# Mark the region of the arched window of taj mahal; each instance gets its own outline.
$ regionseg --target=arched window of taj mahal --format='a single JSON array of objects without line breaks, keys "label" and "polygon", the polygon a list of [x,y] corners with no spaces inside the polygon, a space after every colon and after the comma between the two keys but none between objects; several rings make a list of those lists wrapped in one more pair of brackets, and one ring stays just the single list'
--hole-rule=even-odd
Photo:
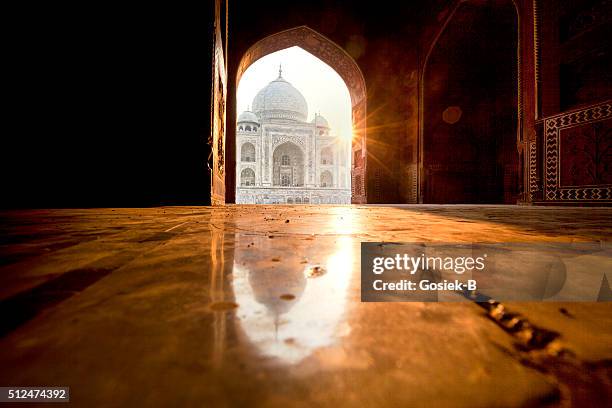
[{"label": "arched window of taj mahal", "polygon": [[320,186],[323,187],[332,187],[333,185],[333,177],[331,173],[327,170],[326,170],[321,173],[320,178]]},{"label": "arched window of taj mahal", "polygon": [[242,144],[241,151],[241,161],[252,162],[256,161],[255,160],[255,146],[251,143],[247,143]]},{"label": "arched window of taj mahal", "polygon": [[241,171],[241,185],[244,186],[251,186],[255,185],[255,173],[253,169],[247,168]]},{"label": "arched window of taj mahal", "polygon": [[330,147],[326,147],[321,150],[321,164],[326,165],[332,165],[333,163],[333,153],[331,148]]}]

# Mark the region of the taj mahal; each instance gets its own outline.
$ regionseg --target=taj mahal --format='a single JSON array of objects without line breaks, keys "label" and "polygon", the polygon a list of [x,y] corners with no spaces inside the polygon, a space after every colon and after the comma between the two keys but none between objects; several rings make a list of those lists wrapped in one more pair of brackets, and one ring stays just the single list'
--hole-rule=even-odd
[{"label": "taj mahal", "polygon": [[302,93],[282,77],[282,70],[280,67],[278,77],[258,92],[252,103],[252,110],[243,111],[237,119],[237,173],[236,203],[249,204],[349,204],[351,200],[350,177],[350,139],[334,135],[326,119],[316,112],[312,120],[308,122],[308,105]]}]

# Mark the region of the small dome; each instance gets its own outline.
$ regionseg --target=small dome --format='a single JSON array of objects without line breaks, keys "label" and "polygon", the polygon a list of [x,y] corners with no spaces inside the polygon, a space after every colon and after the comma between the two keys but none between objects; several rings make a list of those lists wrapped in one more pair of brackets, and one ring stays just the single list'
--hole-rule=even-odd
[{"label": "small dome", "polygon": [[259,123],[259,119],[256,114],[248,110],[241,113],[238,118],[238,123],[243,122]]},{"label": "small dome", "polygon": [[253,101],[253,110],[261,119],[284,119],[302,121],[307,121],[308,111],[307,102],[302,94],[294,87],[282,77],[279,70],[279,77],[258,92]]},{"label": "small dome", "polygon": [[314,124],[318,127],[322,127],[329,128],[329,125],[327,121],[322,115],[316,114],[315,113],[315,118],[310,122]]}]

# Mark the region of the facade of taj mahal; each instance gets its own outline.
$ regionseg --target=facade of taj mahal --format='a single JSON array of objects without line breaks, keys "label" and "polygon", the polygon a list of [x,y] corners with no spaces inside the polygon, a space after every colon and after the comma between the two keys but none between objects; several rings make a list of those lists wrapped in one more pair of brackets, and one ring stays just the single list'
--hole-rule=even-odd
[{"label": "facade of taj mahal", "polygon": [[350,141],[333,135],[326,119],[321,114],[315,114],[312,120],[308,121],[308,108],[304,95],[281,76],[283,71],[279,68],[279,77],[260,90],[253,100],[252,111],[248,110],[239,115],[237,122],[237,150],[236,173],[238,177],[236,192],[236,203],[249,204],[351,204],[350,176]]}]

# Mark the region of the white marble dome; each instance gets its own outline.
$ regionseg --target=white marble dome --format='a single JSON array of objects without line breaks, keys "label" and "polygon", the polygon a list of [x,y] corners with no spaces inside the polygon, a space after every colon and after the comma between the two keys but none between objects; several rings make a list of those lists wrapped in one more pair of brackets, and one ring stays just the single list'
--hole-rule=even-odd
[{"label": "white marble dome", "polygon": [[256,95],[253,101],[253,112],[262,119],[282,119],[306,122],[308,114],[308,109],[306,101],[302,94],[279,74],[278,78],[271,82]]},{"label": "white marble dome", "polygon": [[260,123],[258,117],[253,112],[249,111],[244,111],[239,115],[237,123],[245,122],[256,123]]},{"label": "white marble dome", "polygon": [[329,128],[329,126],[328,122],[323,116],[319,114],[315,114],[315,116],[311,122],[312,123],[316,125],[318,127],[322,127]]}]

